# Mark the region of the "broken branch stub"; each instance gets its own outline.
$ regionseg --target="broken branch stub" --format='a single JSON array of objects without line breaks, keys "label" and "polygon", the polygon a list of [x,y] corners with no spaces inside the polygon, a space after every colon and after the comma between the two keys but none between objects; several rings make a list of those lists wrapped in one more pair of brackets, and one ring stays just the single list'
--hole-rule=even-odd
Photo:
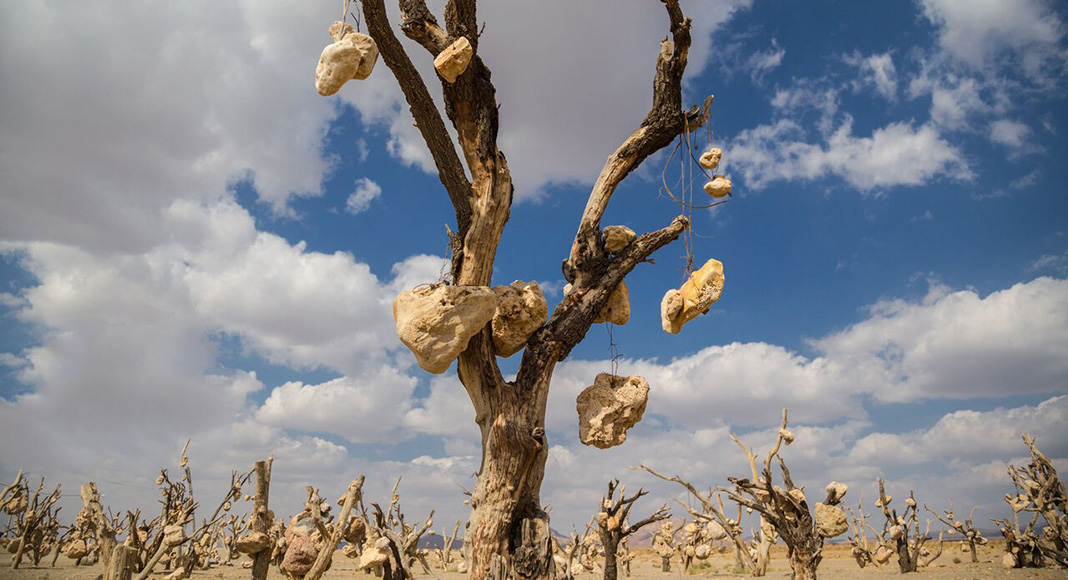
[{"label": "broken branch stub", "polygon": [[348,80],[362,80],[369,77],[377,61],[379,52],[375,41],[368,35],[355,32],[351,26],[339,21],[330,26],[329,31],[335,42],[325,47],[321,54],[316,70],[316,89],[321,96],[335,95]]},{"label": "broken branch stub", "polygon": [[492,319],[492,336],[495,353],[502,357],[509,357],[522,349],[533,332],[545,324],[548,318],[548,305],[539,286],[535,281],[528,282],[516,281],[507,286],[495,286],[493,291],[497,299],[495,312]]},{"label": "broken branch stub", "polygon": [[720,298],[725,282],[722,263],[714,259],[709,259],[701,269],[691,274],[689,278],[679,290],[671,289],[667,292],[662,300],[661,309],[662,327],[664,331],[673,334],[678,334],[686,323],[707,311]]},{"label": "broken branch stub", "polygon": [[414,354],[420,367],[433,374],[444,373],[461,352],[467,348],[469,340],[484,328],[495,315],[497,298],[489,287],[432,285],[420,287],[403,293],[394,301],[393,311],[398,337]]},{"label": "broken branch stub", "polygon": [[594,384],[580,393],[577,398],[577,409],[579,416],[579,434],[581,443],[604,449],[622,444],[626,439],[626,431],[640,421],[646,406],[649,389],[649,383],[641,376],[620,377],[607,373],[601,373],[596,378]]},{"label": "broken branch stub", "polygon": [[473,55],[473,48],[466,37],[460,37],[434,58],[434,67],[444,80],[451,84],[467,69]]}]

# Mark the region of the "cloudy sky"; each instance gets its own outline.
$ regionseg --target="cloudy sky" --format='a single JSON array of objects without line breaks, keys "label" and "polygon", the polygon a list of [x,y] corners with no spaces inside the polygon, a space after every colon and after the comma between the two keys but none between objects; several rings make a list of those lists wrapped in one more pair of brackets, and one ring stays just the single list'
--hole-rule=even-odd
[{"label": "cloudy sky", "polygon": [[[400,291],[438,279],[452,211],[387,67],[329,99],[316,95],[312,76],[338,2],[247,1],[5,3],[0,12],[0,480],[22,469],[74,490],[95,479],[112,508],[153,510],[157,470],[173,466],[186,438],[201,504],[213,504],[230,472],[274,452],[273,505],[280,514],[298,511],[306,483],[335,498],[356,474],[366,474],[368,498],[383,499],[398,475],[409,518],[438,510],[438,529],[466,516],[461,489],[473,489],[479,449],[472,409],[453,371],[430,378],[396,338],[389,305]],[[652,386],[645,418],[622,447],[602,452],[579,444],[574,398],[598,373],[612,370],[609,329],[598,325],[556,374],[549,401],[550,460],[542,497],[560,531],[589,518],[609,476],[652,489],[648,510],[679,491],[627,468],[642,462],[708,487],[748,469],[727,433],[739,433],[757,451],[769,448],[782,406],[789,407],[799,440],[784,452],[797,480],[817,490],[833,479],[851,484],[849,504],[874,495],[879,476],[898,497],[910,490],[931,507],[980,505],[979,521],[1002,513],[1006,463],[1024,458],[1023,429],[1068,471],[1068,146],[1068,9],[1052,0],[922,0],[889,3],[684,1],[695,31],[685,98],[694,104],[715,93],[711,132],[695,135],[695,147],[719,146],[736,195],[727,205],[693,212],[694,259],[724,261],[727,286],[715,309],[673,337],[660,331],[659,298],[684,279],[685,247],[671,245],[630,275],[630,324],[611,329],[622,374],[642,374]],[[566,255],[590,186],[608,153],[635,128],[649,106],[653,65],[668,22],[654,0],[486,2],[480,54],[492,69],[501,111],[501,144],[512,166],[518,197],[501,245],[494,281],[537,280],[553,303],[561,298],[560,262]],[[690,170],[665,152],[649,161],[622,185],[604,222],[646,231],[664,226],[679,211],[661,187],[684,191]],[[418,68],[433,74],[426,52],[410,46]],[[512,373],[519,356],[501,362]]]}]

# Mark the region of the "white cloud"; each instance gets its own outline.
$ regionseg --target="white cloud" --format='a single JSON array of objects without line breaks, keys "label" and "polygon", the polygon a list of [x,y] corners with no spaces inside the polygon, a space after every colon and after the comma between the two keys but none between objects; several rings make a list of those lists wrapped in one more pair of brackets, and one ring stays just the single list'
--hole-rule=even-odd
[{"label": "white cloud", "polygon": [[1064,66],[1066,54],[1061,42],[1065,34],[1065,24],[1054,9],[1052,3],[1045,0],[974,0],[964,3],[953,0],[920,0],[924,16],[938,27],[940,47],[952,57],[973,67],[1019,66],[1031,77],[1044,76],[1050,72],[1050,67],[1059,68]]},{"label": "white cloud", "polygon": [[1060,254],[1045,254],[1035,260],[1029,265],[1028,270],[1034,272],[1039,272],[1047,270],[1055,272],[1060,275],[1064,275],[1068,274],[1068,249]]},{"label": "white cloud", "polygon": [[400,434],[401,422],[409,405],[416,379],[387,366],[356,376],[347,376],[316,385],[309,385],[298,382],[288,382],[274,389],[255,415],[256,419],[264,424],[298,431],[333,433],[356,443],[387,440]]},{"label": "white cloud", "polygon": [[846,120],[821,143],[810,143],[805,140],[804,132],[797,123],[784,119],[770,125],[763,125],[743,131],[731,141],[729,159],[732,167],[739,168],[747,187],[760,189],[775,181],[814,180],[831,175],[838,176],[863,193],[878,192],[890,187],[923,185],[941,176],[956,180],[970,180],[973,175],[961,151],[942,138],[936,128],[928,124],[917,127],[904,123],[893,123],[875,130],[870,137],[856,137],[852,131],[852,118],[847,116]]},{"label": "white cloud", "polygon": [[898,77],[891,53],[875,54],[865,57],[861,56],[859,52],[855,52],[845,58],[845,62],[857,68],[860,74],[858,79],[854,84],[855,89],[868,86],[873,88],[877,94],[887,100],[892,101],[896,100]]},{"label": "white cloud", "polygon": [[382,192],[381,187],[371,179],[365,178],[361,178],[356,181],[353,193],[347,198],[346,205],[346,211],[353,214],[361,213],[369,208],[372,201],[380,196]]},{"label": "white cloud", "polygon": [[775,39],[772,39],[772,46],[766,50],[756,52],[749,57],[746,67],[754,83],[759,83],[764,76],[769,72],[779,67],[782,63],[786,53],[785,49],[781,48],[778,44]]},{"label": "white cloud", "polygon": [[936,286],[921,303],[894,300],[877,303],[872,309],[871,318],[812,343],[829,359],[856,371],[864,368],[873,378],[863,387],[881,401],[913,401],[927,397],[964,399],[981,396],[994,397],[1014,394],[1059,392],[1063,387],[1068,371],[1068,363],[1061,354],[1068,349],[1068,280],[1041,278],[981,297],[971,290],[952,292]]},{"label": "white cloud", "polygon": [[1025,124],[1020,122],[1007,119],[999,119],[990,124],[990,138],[994,142],[1014,150],[1028,149],[1030,145],[1029,140],[1031,133],[1030,128]]}]

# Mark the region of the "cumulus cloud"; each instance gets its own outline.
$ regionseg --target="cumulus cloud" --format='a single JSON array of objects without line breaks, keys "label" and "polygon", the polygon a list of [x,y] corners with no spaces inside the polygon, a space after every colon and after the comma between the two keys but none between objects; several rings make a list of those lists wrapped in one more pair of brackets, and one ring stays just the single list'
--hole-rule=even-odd
[{"label": "cumulus cloud", "polygon": [[1050,66],[1058,68],[1063,67],[1068,56],[1062,44],[1066,28],[1051,2],[1044,0],[1022,0],[1011,2],[996,0],[975,0],[966,4],[949,0],[920,0],[923,15],[938,27],[939,43],[942,49],[954,58],[975,68],[1011,65],[1019,65],[1028,75],[1035,77],[1047,74]]},{"label": "cumulus cloud", "polygon": [[897,92],[898,75],[892,56],[889,52],[881,54],[874,54],[864,57],[857,51],[845,58],[846,63],[857,68],[859,72],[859,78],[854,83],[854,88],[872,87],[879,96],[891,101],[895,100]]},{"label": "cumulus cloud", "polygon": [[346,200],[346,211],[353,214],[357,214],[369,209],[371,202],[380,196],[382,192],[381,187],[372,180],[365,178],[361,178],[356,181],[355,188]]},{"label": "cumulus cloud", "polygon": [[999,119],[990,124],[990,137],[992,141],[996,143],[1017,151],[1028,148],[1028,139],[1031,133],[1030,128],[1025,124],[1020,122],[1007,119]]},{"label": "cumulus cloud", "polygon": [[917,127],[907,123],[893,123],[875,130],[870,137],[854,136],[852,128],[852,118],[847,116],[846,120],[820,143],[809,143],[800,125],[788,119],[742,131],[730,142],[730,166],[740,171],[747,186],[760,189],[775,181],[812,180],[834,175],[866,194],[876,193],[895,186],[918,186],[940,177],[968,181],[973,175],[961,150],[943,139],[936,128],[928,124]]}]

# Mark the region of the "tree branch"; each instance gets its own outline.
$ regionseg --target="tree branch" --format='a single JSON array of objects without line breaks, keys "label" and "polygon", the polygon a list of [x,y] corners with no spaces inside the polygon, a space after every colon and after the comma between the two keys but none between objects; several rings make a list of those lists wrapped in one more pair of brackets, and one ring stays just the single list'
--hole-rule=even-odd
[{"label": "tree branch", "polygon": [[424,82],[391,28],[382,0],[363,0],[363,14],[368,26],[368,31],[377,44],[382,58],[397,80],[404,95],[416,124],[434,159],[440,180],[445,187],[455,209],[459,233],[462,237],[470,227],[471,217],[471,207],[470,203],[471,187],[442,118]]}]

